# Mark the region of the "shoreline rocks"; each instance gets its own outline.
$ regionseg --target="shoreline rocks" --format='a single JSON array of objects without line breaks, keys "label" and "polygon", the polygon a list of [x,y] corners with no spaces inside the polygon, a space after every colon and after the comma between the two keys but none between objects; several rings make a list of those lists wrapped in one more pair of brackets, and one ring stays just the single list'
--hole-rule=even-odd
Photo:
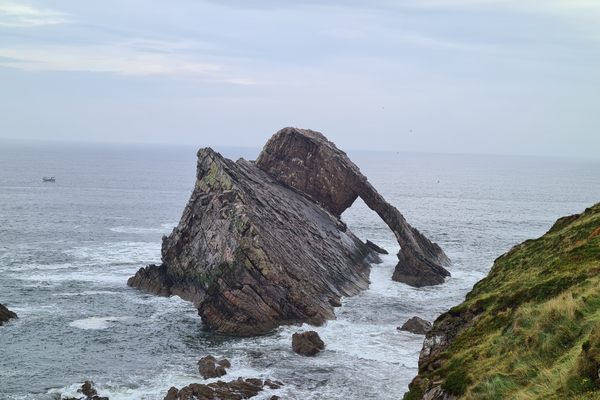
[{"label": "shoreline rocks", "polygon": [[405,322],[402,326],[397,328],[398,330],[402,331],[406,331],[415,334],[423,335],[430,331],[432,327],[432,323],[421,318],[416,316],[414,316]]},{"label": "shoreline rocks", "polygon": [[313,356],[317,354],[325,348],[325,344],[320,337],[317,332],[313,331],[306,331],[308,332],[296,333],[292,334],[292,348],[295,353],[305,356]]},{"label": "shoreline rocks", "polygon": [[15,319],[18,318],[17,314],[11,311],[6,307],[4,305],[0,304],[0,326],[7,322],[11,319]]},{"label": "shoreline rocks", "polygon": [[[248,379],[240,378],[229,382],[219,381],[207,384],[191,384],[180,389],[171,386],[163,400],[210,400],[214,399],[229,400],[238,400],[250,398],[255,396],[266,389],[278,389],[284,385],[277,381],[247,378]],[[277,396],[272,396],[271,399],[277,399]]]},{"label": "shoreline rocks", "polygon": [[168,237],[163,237],[161,265],[151,265],[141,269],[128,281],[128,285],[162,296],[176,295],[194,303],[203,321],[209,328],[224,334],[243,336],[264,334],[283,324],[304,323],[319,325],[335,317],[334,307],[340,305],[340,297],[356,295],[369,286],[370,263],[379,260],[378,255],[349,230],[339,216],[359,196],[387,222],[403,247],[398,256],[405,274],[414,276],[406,281],[416,286],[443,282],[448,273],[441,265],[448,260],[441,250],[408,224],[397,210],[383,199],[345,154],[318,132],[286,127],[271,138],[255,163],[241,159],[234,163],[209,148],[198,151],[197,178],[195,187],[178,225]]}]

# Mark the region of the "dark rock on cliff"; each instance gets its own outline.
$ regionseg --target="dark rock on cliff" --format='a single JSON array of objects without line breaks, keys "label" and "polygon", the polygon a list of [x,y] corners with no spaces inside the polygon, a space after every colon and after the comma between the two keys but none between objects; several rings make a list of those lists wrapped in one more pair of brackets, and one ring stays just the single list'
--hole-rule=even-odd
[{"label": "dark rock on cliff", "polygon": [[208,384],[191,384],[181,389],[178,389],[174,387],[170,388],[164,400],[212,400],[216,399],[225,400],[238,400],[250,398],[255,396],[265,389],[278,389],[283,385],[279,382],[259,379],[246,379],[241,378],[229,382],[219,381]]},{"label": "dark rock on cliff", "polygon": [[398,330],[410,332],[414,334],[426,334],[432,328],[432,324],[428,321],[416,316],[414,316],[405,322],[401,327],[397,328]]},{"label": "dark rock on cliff", "polygon": [[299,192],[280,184],[253,163],[242,159],[231,162],[209,148],[198,151],[197,182],[179,224],[168,237],[163,238],[162,265],[143,268],[127,282],[131,286],[141,288],[162,295],[176,295],[194,302],[204,322],[210,327],[220,332],[235,335],[252,335],[265,333],[281,324],[304,322],[319,324],[334,317],[333,304],[339,304],[340,297],[354,295],[368,287],[369,262],[370,250],[337,218]]},{"label": "dark rock on cliff", "polygon": [[372,250],[377,253],[380,254],[388,254],[390,253],[386,250],[382,248],[373,242],[369,240],[367,240],[365,244]]},{"label": "dark rock on cliff", "polygon": [[200,375],[205,379],[210,378],[220,377],[226,374],[227,372],[226,370],[231,366],[230,362],[226,359],[218,360],[214,357],[210,355],[200,359],[198,363],[199,371]]},{"label": "dark rock on cliff", "polygon": [[6,322],[11,319],[17,318],[17,314],[11,311],[7,308],[4,305],[0,304],[0,326],[4,324]]},{"label": "dark rock on cliff", "polygon": [[308,356],[313,356],[315,355],[325,348],[325,344],[319,336],[317,332],[313,331],[309,331],[301,333],[294,333],[292,336],[292,347],[293,351],[301,355]]},{"label": "dark rock on cliff", "polygon": [[128,281],[128,285],[166,296],[175,295],[194,302],[204,322],[210,327],[220,332],[234,335],[252,335],[265,333],[282,324],[302,322],[318,325],[334,317],[334,306],[339,305],[341,296],[351,296],[368,287],[369,263],[377,261],[377,254],[350,232],[338,215],[360,195],[391,227],[403,247],[399,256],[408,274],[426,277],[424,281],[410,280],[414,285],[441,283],[448,274],[441,266],[447,259],[441,249],[408,225],[400,213],[383,199],[349,159],[322,135],[316,132],[288,128],[279,132],[268,142],[256,163],[241,159],[234,163],[208,148],[198,151],[197,182],[179,224],[168,237],[163,238],[161,265],[142,268]]},{"label": "dark rock on cliff", "polygon": [[443,283],[450,274],[444,267],[449,265],[449,259],[438,245],[430,241],[416,229],[410,226],[402,214],[382,197],[344,152],[340,150],[320,133],[315,131],[285,127],[269,140],[256,161],[258,166],[281,182],[310,196],[317,202],[337,216],[341,215],[359,196],[366,205],[377,213],[390,228],[395,235],[401,247],[398,257],[399,262],[391,279],[418,287]]}]

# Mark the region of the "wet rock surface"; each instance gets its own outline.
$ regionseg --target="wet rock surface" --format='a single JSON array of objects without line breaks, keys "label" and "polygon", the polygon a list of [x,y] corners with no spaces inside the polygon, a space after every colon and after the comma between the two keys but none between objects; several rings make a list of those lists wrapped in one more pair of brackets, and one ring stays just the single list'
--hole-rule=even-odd
[{"label": "wet rock surface", "polygon": [[300,355],[309,356],[313,356],[315,355],[325,348],[325,344],[319,336],[317,332],[313,331],[309,331],[301,333],[294,333],[292,336],[292,347],[293,351]]},{"label": "wet rock surface", "polygon": [[423,335],[430,331],[432,327],[432,323],[421,318],[416,316],[414,316],[405,322],[402,326],[397,328],[398,330],[410,332],[414,334],[419,334]]},{"label": "wet rock surface", "polygon": [[[284,385],[277,381],[247,378],[249,379],[240,378],[229,382],[219,381],[207,384],[191,384],[180,389],[174,387],[170,388],[163,400],[211,400],[215,399],[226,400],[237,400],[250,398],[255,396],[265,389],[277,389]],[[272,400],[278,398],[277,396],[271,396]]]},{"label": "wet rock surface", "polygon": [[200,375],[205,379],[210,378],[214,378],[223,376],[227,373],[227,369],[231,367],[229,360],[223,359],[217,360],[214,356],[209,355],[200,359],[198,363],[199,371]]},{"label": "wet rock surface", "polygon": [[178,225],[169,236],[163,238],[161,265],[153,265],[140,269],[127,284],[163,296],[177,295],[194,303],[202,319],[210,328],[225,334],[244,336],[267,333],[278,325],[302,322],[318,325],[334,317],[334,307],[339,305],[341,297],[354,295],[368,287],[369,263],[378,261],[378,255],[348,230],[338,216],[359,196],[385,220],[397,236],[402,247],[399,259],[404,261],[404,275],[420,276],[428,279],[407,279],[413,285],[441,283],[448,274],[440,264],[448,261],[441,249],[408,225],[400,213],[383,199],[348,158],[320,133],[286,127],[271,138],[255,163],[241,159],[236,162],[226,159],[211,149],[201,149],[198,153],[197,176],[195,187]]},{"label": "wet rock surface", "polygon": [[13,319],[17,318],[17,314],[11,311],[6,307],[4,305],[0,304],[0,326],[7,322],[11,319]]}]

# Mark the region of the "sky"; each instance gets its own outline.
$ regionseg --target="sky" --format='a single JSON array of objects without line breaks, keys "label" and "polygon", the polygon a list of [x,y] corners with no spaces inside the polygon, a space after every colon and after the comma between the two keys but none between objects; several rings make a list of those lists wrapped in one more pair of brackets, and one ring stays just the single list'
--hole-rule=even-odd
[{"label": "sky", "polygon": [[70,0],[0,0],[0,139],[36,139],[66,141],[193,144],[198,146],[225,145],[260,147],[277,130],[288,125],[321,131],[343,149],[462,153],[507,154],[600,158],[600,0],[288,0],[114,0],[92,1]]}]

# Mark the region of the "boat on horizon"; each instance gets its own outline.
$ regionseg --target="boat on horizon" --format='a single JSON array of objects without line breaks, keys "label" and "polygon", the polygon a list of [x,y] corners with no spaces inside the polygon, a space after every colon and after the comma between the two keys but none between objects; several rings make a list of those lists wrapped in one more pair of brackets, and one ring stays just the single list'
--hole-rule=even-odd
[{"label": "boat on horizon", "polygon": [[42,180],[44,182],[55,182],[56,180],[54,176],[50,177],[43,177]]}]

